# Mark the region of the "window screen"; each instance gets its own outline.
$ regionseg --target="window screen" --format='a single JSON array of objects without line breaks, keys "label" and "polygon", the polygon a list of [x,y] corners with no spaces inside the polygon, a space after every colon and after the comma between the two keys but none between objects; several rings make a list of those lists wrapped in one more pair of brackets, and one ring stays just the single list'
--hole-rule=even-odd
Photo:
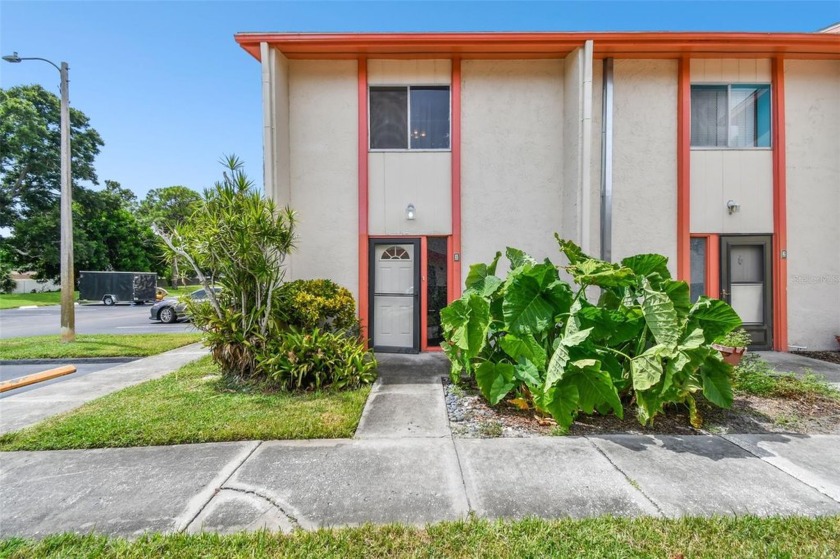
[{"label": "window screen", "polygon": [[410,129],[412,149],[446,149],[450,148],[449,135],[450,130],[449,115],[449,87],[411,87],[410,92],[410,108],[411,122]]},{"label": "window screen", "polygon": [[403,87],[370,87],[370,148],[375,149],[404,149],[408,148],[407,115],[407,100],[408,96],[407,89]]},{"label": "window screen", "polygon": [[738,84],[729,86],[725,85],[694,85],[691,89],[691,146],[698,147],[742,148],[763,147],[770,147],[770,124],[771,120],[770,89],[767,85]]}]

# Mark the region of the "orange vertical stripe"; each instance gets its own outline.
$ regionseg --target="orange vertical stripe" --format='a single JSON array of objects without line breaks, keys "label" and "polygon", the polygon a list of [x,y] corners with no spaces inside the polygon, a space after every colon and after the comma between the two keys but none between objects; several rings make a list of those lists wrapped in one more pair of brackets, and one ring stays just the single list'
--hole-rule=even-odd
[{"label": "orange vertical stripe", "polygon": [[369,339],[368,325],[369,313],[369,283],[368,270],[369,266],[368,245],[368,113],[367,90],[367,60],[359,57],[358,62],[358,215],[358,259],[359,263],[358,276],[359,291],[358,296],[358,311],[362,336],[365,341]]},{"label": "orange vertical stripe", "polygon": [[773,199],[774,233],[772,246],[773,252],[773,348],[778,351],[788,351],[787,296],[787,259],[782,257],[782,251],[787,251],[786,200],[786,167],[785,122],[784,61],[783,57],[777,57],[772,60],[772,109]]},{"label": "orange vertical stripe", "polygon": [[686,281],[690,281],[690,121],[691,116],[690,97],[690,58],[682,57],[679,61],[678,69],[677,134],[677,227],[676,235],[677,245],[677,278]]},{"label": "orange vertical stripe", "polygon": [[711,234],[707,236],[707,275],[706,279],[707,283],[706,288],[707,296],[717,299],[720,299],[720,240],[718,234]]},{"label": "orange vertical stripe", "polygon": [[452,245],[450,254],[452,274],[450,284],[450,301],[460,297],[461,293],[461,144],[461,62],[460,58],[452,58],[451,91],[451,191]]},{"label": "orange vertical stripe", "polygon": [[425,352],[428,347],[428,327],[427,323],[428,313],[428,279],[427,275],[428,269],[428,261],[427,238],[425,235],[420,238],[420,261],[421,271],[420,269],[421,282],[419,287],[420,291],[420,350]]}]

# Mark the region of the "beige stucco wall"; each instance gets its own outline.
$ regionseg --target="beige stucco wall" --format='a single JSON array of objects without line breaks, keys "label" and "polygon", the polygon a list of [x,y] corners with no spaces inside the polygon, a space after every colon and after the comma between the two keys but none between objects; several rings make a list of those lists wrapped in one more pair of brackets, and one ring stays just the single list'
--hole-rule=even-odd
[{"label": "beige stucco wall", "polygon": [[[369,152],[369,235],[447,235],[451,233],[451,152],[424,152]],[[415,220],[407,220],[405,210],[410,202],[416,207]]]},{"label": "beige stucco wall", "polygon": [[771,61],[767,59],[699,59],[690,60],[690,79],[692,83],[718,83],[722,84],[737,83],[770,83],[771,77]]},{"label": "beige stucco wall", "polygon": [[[463,60],[462,65],[462,172],[461,176],[462,224],[462,283],[473,263],[490,261],[496,251],[512,246],[525,250],[538,259],[549,257],[557,263],[561,261],[553,234],[561,230],[563,171],[563,96],[564,60]],[[503,274],[508,266],[504,262],[498,272]]]},{"label": "beige stucco wall", "polygon": [[669,258],[669,267],[673,274],[676,270],[677,163],[677,62],[672,60],[641,60],[617,59],[614,66],[613,223],[612,236],[613,262],[637,253],[650,252],[661,253]]},{"label": "beige stucco wall", "polygon": [[284,55],[266,43],[261,43],[261,70],[262,76],[264,139],[263,176],[266,193],[279,203],[288,204],[290,196],[289,102],[288,61]]},{"label": "beige stucco wall", "polygon": [[414,60],[392,59],[370,59],[367,64],[367,75],[369,85],[447,85],[451,83],[451,61],[447,59],[426,59]]},{"label": "beige stucco wall", "polygon": [[293,60],[289,62],[291,206],[298,212],[298,247],[291,260],[291,278],[330,278],[358,295],[358,129],[357,63],[353,61],[315,61]]},{"label": "beige stucco wall", "polygon": [[592,85],[592,106],[590,162],[589,185],[590,198],[592,202],[590,209],[590,254],[600,258],[601,248],[600,228],[601,224],[601,200],[602,140],[603,81],[603,59],[593,60]]},{"label": "beige stucco wall", "polygon": [[788,257],[788,336],[790,345],[806,345],[810,349],[837,349],[835,335],[840,334],[840,61],[812,61],[786,60],[785,64],[787,207]]},{"label": "beige stucco wall", "polygon": [[[691,150],[690,175],[690,207],[691,219],[690,228],[692,233],[725,233],[732,234],[773,233],[773,196],[772,151],[768,149],[744,150]],[[741,206],[739,211],[730,214],[726,204],[730,199]]]}]

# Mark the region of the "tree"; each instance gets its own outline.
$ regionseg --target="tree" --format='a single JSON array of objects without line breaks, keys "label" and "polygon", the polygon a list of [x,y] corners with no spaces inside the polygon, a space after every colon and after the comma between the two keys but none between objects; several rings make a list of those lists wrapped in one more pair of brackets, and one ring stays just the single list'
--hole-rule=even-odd
[{"label": "tree", "polygon": [[[14,86],[6,90],[0,89],[0,227],[14,227],[17,222],[50,210],[60,194],[60,98],[38,85]],[[74,188],[78,188],[80,180],[98,184],[93,163],[96,155],[104,144],[98,132],[90,126],[89,118],[79,110],[70,108],[71,132],[71,163]]]},{"label": "tree", "polygon": [[[285,274],[284,263],[286,255],[294,248],[294,212],[287,208],[282,210],[256,190],[246,175],[240,160],[233,155],[224,161],[227,170],[220,182],[206,192],[197,210],[188,221],[172,229],[155,226],[155,230],[170,251],[188,263],[201,281],[209,297],[209,304],[187,303],[196,327],[204,331],[214,359],[221,367],[223,374],[238,377],[249,377],[257,372],[256,353],[269,337],[277,323],[273,310],[274,301]],[[210,277],[224,288],[220,293],[215,292]]]},{"label": "tree", "polygon": [[[150,226],[154,224],[164,229],[171,230],[184,224],[187,220],[198,208],[202,199],[198,193],[186,187],[177,185],[151,190],[147,193],[146,197],[139,205],[137,213],[138,219]],[[170,251],[165,251],[158,257],[171,266],[171,280],[173,284],[186,279],[180,272],[181,258]]]}]

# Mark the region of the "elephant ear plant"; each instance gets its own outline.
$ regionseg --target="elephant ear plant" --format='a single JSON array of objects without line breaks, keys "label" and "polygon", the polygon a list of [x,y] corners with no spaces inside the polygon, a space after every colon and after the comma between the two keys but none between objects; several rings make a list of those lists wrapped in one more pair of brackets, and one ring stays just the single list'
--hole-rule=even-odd
[{"label": "elephant ear plant", "polygon": [[[442,347],[452,362],[451,377],[456,383],[463,374],[473,375],[484,397],[494,406],[507,396],[521,398],[539,412],[551,415],[561,427],[568,428],[579,412],[623,415],[623,401],[634,403],[640,424],[649,425],[666,404],[686,404],[694,427],[703,423],[695,404],[694,394],[699,391],[716,406],[732,406],[731,371],[711,342],[741,325],[741,319],[726,302],[702,297],[692,306],[688,283],[671,279],[665,256],[641,253],[614,264],[586,256],[576,244],[555,236],[569,264],[562,268],[574,281],[570,284],[560,277],[560,269],[549,260],[538,262],[520,250],[508,248],[505,254],[511,266],[505,280],[495,275],[501,252],[490,263],[471,266],[463,296],[440,312],[446,341]],[[588,300],[597,295],[597,304]]]}]

